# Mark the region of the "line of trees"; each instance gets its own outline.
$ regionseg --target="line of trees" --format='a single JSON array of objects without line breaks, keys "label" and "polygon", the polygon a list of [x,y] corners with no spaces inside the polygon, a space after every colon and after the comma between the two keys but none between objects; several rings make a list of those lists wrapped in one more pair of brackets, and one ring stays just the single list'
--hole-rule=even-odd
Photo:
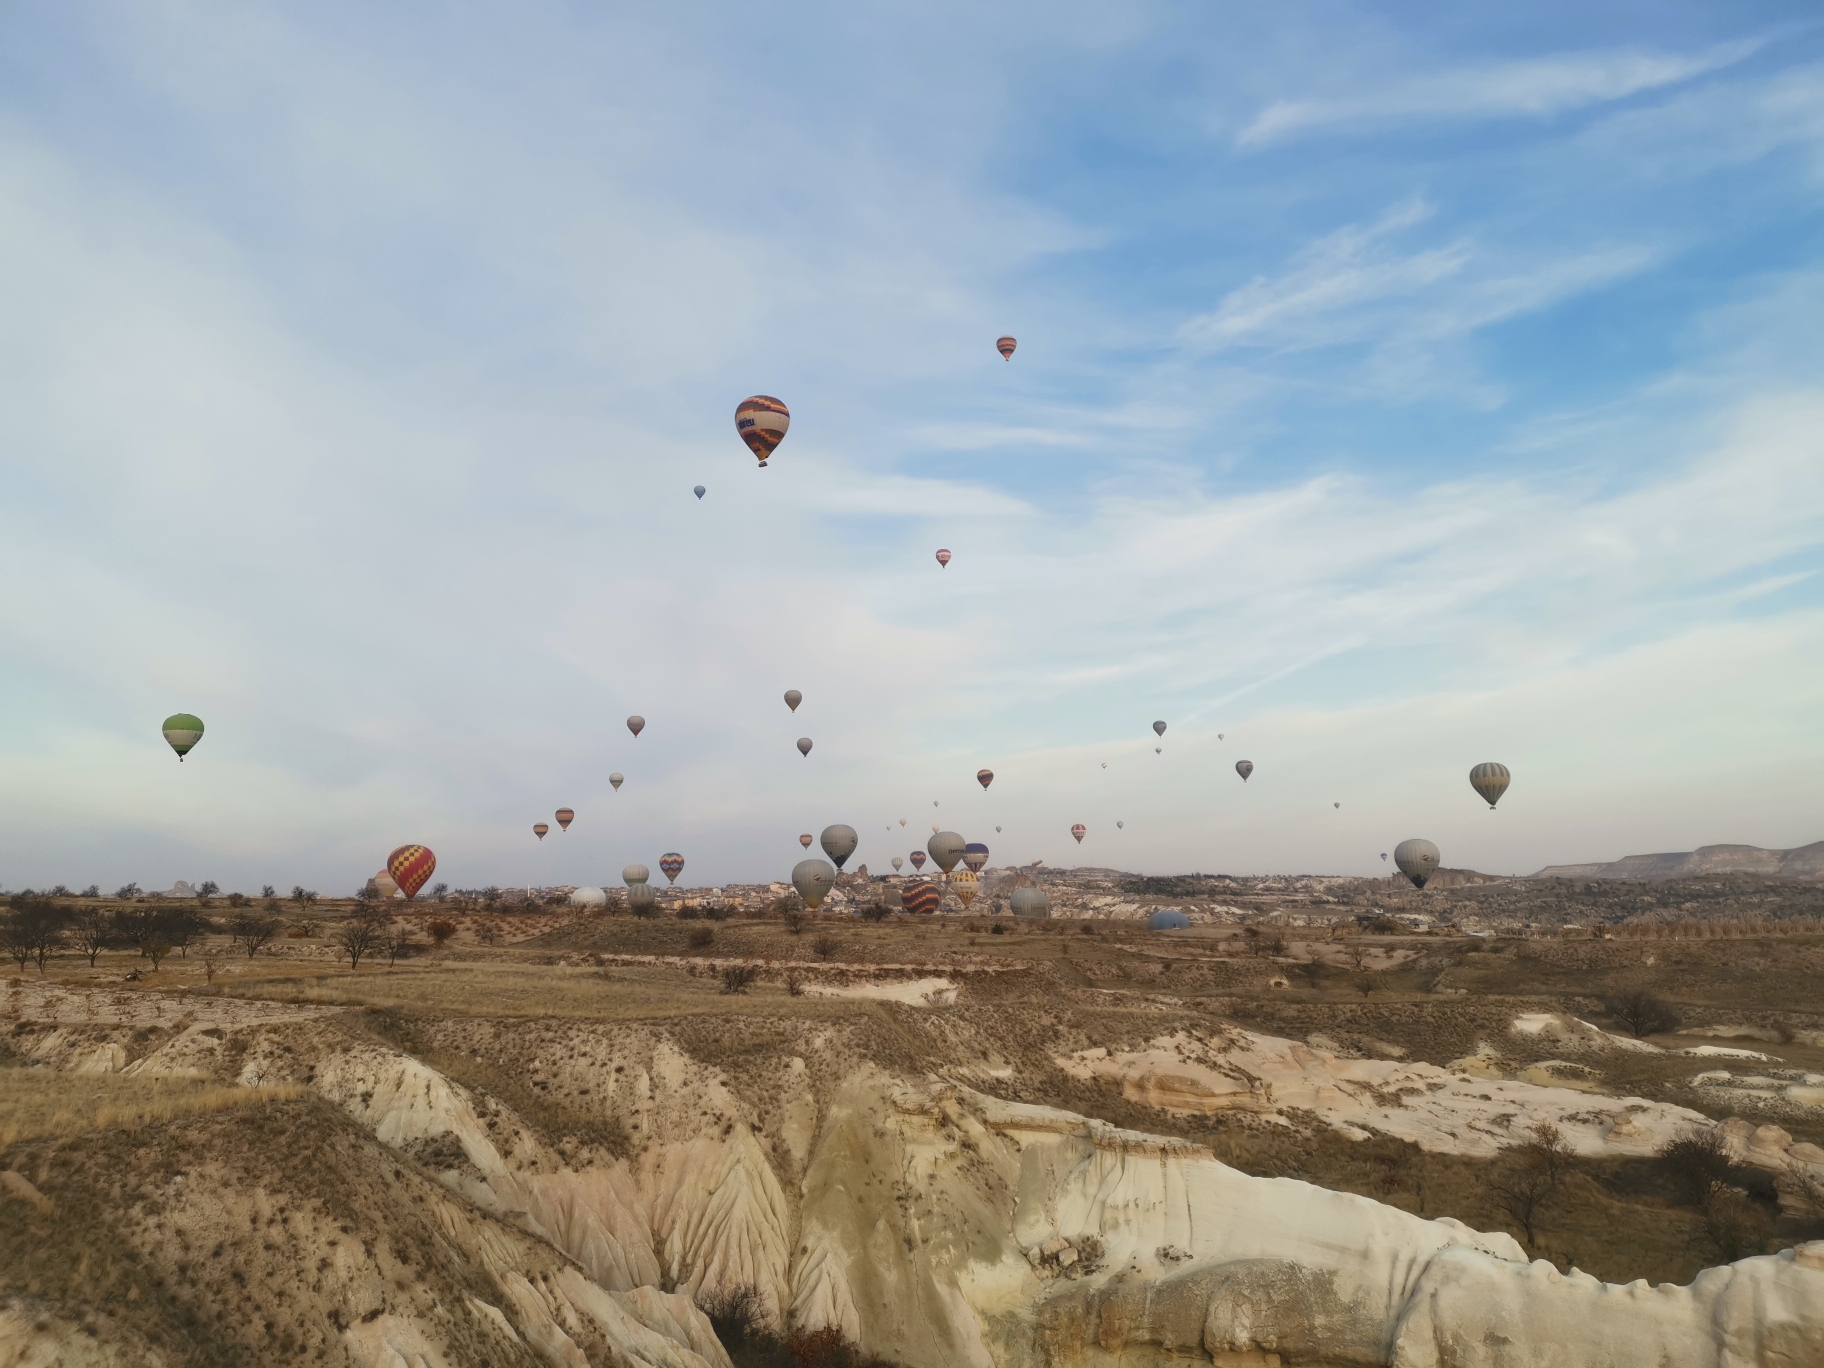
[{"label": "line of trees", "polygon": [[0,949],[23,970],[34,963],[41,973],[50,955],[67,947],[82,955],[93,968],[103,950],[130,949],[153,961],[154,970],[172,951],[184,956],[201,935],[227,931],[231,945],[254,957],[283,927],[276,900],[269,899],[266,908],[244,907],[223,923],[212,922],[197,909],[184,904],[134,903],[118,907],[88,906],[72,909],[59,904],[49,895],[29,891],[11,896],[0,919]]}]

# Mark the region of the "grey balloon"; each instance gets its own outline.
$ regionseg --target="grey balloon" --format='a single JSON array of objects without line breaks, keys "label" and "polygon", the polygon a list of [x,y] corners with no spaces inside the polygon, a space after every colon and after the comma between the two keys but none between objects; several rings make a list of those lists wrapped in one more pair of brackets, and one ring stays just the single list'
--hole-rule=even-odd
[{"label": "grey balloon", "polygon": [[1403,841],[1396,846],[1393,855],[1394,863],[1412,882],[1417,888],[1423,888],[1428,880],[1438,868],[1441,857],[1437,846],[1428,840],[1415,838]]},{"label": "grey balloon", "polygon": [[628,887],[627,902],[630,909],[642,910],[656,907],[658,899],[656,890],[646,883],[640,883]]},{"label": "grey balloon", "polygon": [[1148,926],[1149,930],[1164,930],[1187,929],[1192,925],[1187,915],[1177,909],[1163,909],[1154,913],[1149,917]]},{"label": "grey balloon", "polygon": [[794,688],[785,692],[783,697],[790,710],[795,711],[802,701],[802,693]]},{"label": "grey balloon", "polygon": [[624,775],[619,772],[613,772],[609,777],[609,781],[611,785],[617,792],[624,782]]},{"label": "grey balloon", "polygon": [[853,828],[844,824],[834,824],[825,828],[820,835],[820,846],[839,871],[858,845],[858,835]]},{"label": "grey balloon", "polygon": [[703,498],[706,491],[705,487],[701,485],[696,485],[693,490],[696,497],[700,500]]},{"label": "grey balloon", "polygon": [[808,907],[814,910],[820,905],[834,885],[836,870],[825,860],[810,858],[797,862],[792,872],[792,883]]},{"label": "grey balloon", "polygon": [[894,856],[891,861],[892,868],[897,872],[903,868],[904,862],[902,857]]},{"label": "grey balloon", "polygon": [[630,887],[647,884],[650,876],[648,868],[642,864],[633,863],[623,868],[622,875],[624,883]]},{"label": "grey balloon", "polygon": [[1162,720],[1157,720],[1152,725],[1153,729],[1158,736],[1163,736],[1167,728],[1167,723]]},{"label": "grey balloon", "polygon": [[1235,766],[1236,772],[1241,776],[1245,783],[1255,768],[1252,762],[1244,759],[1237,762]]},{"label": "grey balloon", "polygon": [[1048,899],[1043,891],[1036,887],[1021,887],[1014,890],[1010,899],[1011,909],[1015,916],[1045,918],[1051,915]]},{"label": "grey balloon", "polygon": [[627,720],[628,729],[636,738],[646,726],[644,717],[637,715],[630,715]]},{"label": "grey balloon", "polygon": [[808,756],[813,746],[812,740],[806,736],[798,739],[796,745],[802,755]]},{"label": "grey balloon", "polygon": [[966,852],[966,843],[963,837],[956,833],[948,831],[938,831],[926,843],[926,850],[931,858],[945,874],[950,873]]}]

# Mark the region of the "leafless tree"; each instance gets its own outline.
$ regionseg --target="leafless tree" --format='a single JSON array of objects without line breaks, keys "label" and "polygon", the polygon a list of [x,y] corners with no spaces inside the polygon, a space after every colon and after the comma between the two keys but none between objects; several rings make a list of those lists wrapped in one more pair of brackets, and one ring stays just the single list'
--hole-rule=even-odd
[{"label": "leafless tree", "polygon": [[457,929],[456,924],[446,919],[438,919],[430,923],[427,928],[437,948],[441,948],[450,937],[454,935]]},{"label": "leafless tree", "polygon": [[22,971],[28,963],[35,961],[41,974],[50,953],[63,943],[65,915],[52,903],[28,891],[12,898],[4,918],[0,918],[0,942],[7,955],[18,962]]},{"label": "leafless tree", "polygon": [[1606,1011],[1625,1026],[1637,1038],[1674,1031],[1681,1023],[1680,1014],[1671,1005],[1643,990],[1636,990],[1605,1000],[1604,1005]]},{"label": "leafless tree", "polygon": [[95,967],[99,953],[114,943],[115,936],[112,918],[99,905],[82,909],[73,920],[70,936],[71,944],[87,958],[91,968]]},{"label": "leafless tree", "polygon": [[409,925],[399,923],[387,926],[382,939],[382,945],[388,957],[389,967],[393,966],[401,958],[409,957],[416,944],[413,931]]},{"label": "leafless tree", "polygon": [[1528,1247],[1537,1246],[1536,1230],[1541,1213],[1570,1170],[1574,1154],[1556,1126],[1543,1123],[1535,1127],[1529,1140],[1506,1151],[1488,1187],[1497,1207],[1523,1230]]},{"label": "leafless tree", "polygon": [[375,917],[359,912],[342,922],[335,935],[335,942],[342,955],[350,959],[351,971],[357,969],[361,959],[375,950],[383,935],[383,923]]},{"label": "leafless tree", "polygon": [[282,924],[277,916],[247,913],[235,918],[231,925],[232,942],[243,948],[250,959],[277,934]]},{"label": "leafless tree", "polygon": [[811,949],[822,960],[829,960],[840,950],[840,942],[832,935],[826,933],[817,937],[811,944]]},{"label": "leafless tree", "polygon": [[744,964],[724,968],[721,975],[723,994],[737,994],[746,993],[758,977],[759,971],[757,966]]},{"label": "leafless tree", "polygon": [[809,919],[805,910],[800,906],[789,906],[783,911],[783,916],[788,932],[794,936],[803,934]]}]

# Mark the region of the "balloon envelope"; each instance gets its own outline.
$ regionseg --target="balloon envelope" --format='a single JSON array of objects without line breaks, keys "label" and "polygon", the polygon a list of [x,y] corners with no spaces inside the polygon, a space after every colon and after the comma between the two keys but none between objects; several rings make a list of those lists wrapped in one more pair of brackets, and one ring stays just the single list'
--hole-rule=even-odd
[{"label": "balloon envelope", "polygon": [[1010,360],[1017,346],[1017,342],[1014,337],[1005,335],[997,339],[996,345],[998,352],[1002,355],[1004,360]]},{"label": "balloon envelope", "polygon": [[946,548],[939,548],[934,555],[941,567],[947,567],[952,558],[952,554],[950,550]]},{"label": "balloon envelope", "polygon": [[915,870],[921,870],[926,862],[927,858],[925,851],[921,850],[914,850],[909,857],[911,862]]},{"label": "balloon envelope", "polygon": [[1021,887],[1014,890],[1010,899],[1011,908],[1015,916],[1044,918],[1051,916],[1048,899],[1044,892],[1036,887]]},{"label": "balloon envelope", "polygon": [[971,842],[966,844],[962,861],[970,872],[978,872],[985,866],[990,855],[989,847],[985,843]]},{"label": "balloon envelope", "polygon": [[1511,782],[1511,774],[1506,766],[1495,762],[1482,762],[1471,770],[1469,777],[1471,784],[1492,810]]},{"label": "balloon envelope", "polygon": [[802,847],[808,849],[811,845],[814,839],[813,835],[807,832],[800,835],[799,839]]},{"label": "balloon envelope", "polygon": [[936,912],[941,901],[941,891],[929,881],[917,880],[904,886],[901,892],[902,903],[907,913],[922,914],[931,914]]},{"label": "balloon envelope", "polygon": [[1156,720],[1152,725],[1153,730],[1155,731],[1156,735],[1163,736],[1167,728],[1167,723],[1162,720]]},{"label": "balloon envelope", "polygon": [[649,884],[643,883],[629,885],[627,893],[627,903],[630,909],[650,909],[657,905],[657,892]]},{"label": "balloon envelope", "polygon": [[802,700],[802,693],[795,689],[789,689],[784,693],[783,697],[789,709],[795,712]]},{"label": "balloon envelope", "polygon": [[408,900],[414,897],[434,871],[436,864],[435,855],[426,847],[417,843],[399,847],[392,851],[387,860],[387,871]]},{"label": "balloon envelope", "polygon": [[627,720],[628,729],[636,737],[641,733],[646,724],[644,717],[637,715],[631,715]]},{"label": "balloon envelope", "polygon": [[963,870],[950,874],[950,885],[964,908],[968,908],[979,890],[978,878],[974,872]]},{"label": "balloon envelope", "polygon": [[630,887],[647,884],[649,877],[649,870],[642,864],[634,863],[624,867],[622,872],[623,882]]},{"label": "balloon envelope", "polygon": [[561,829],[566,831],[573,820],[575,815],[573,809],[566,807],[556,810],[555,819]]},{"label": "balloon envelope", "polygon": [[983,768],[977,772],[976,778],[983,789],[987,790],[991,784],[994,778],[993,770]]},{"label": "balloon envelope", "polygon": [[789,428],[790,416],[786,405],[771,396],[753,395],[738,404],[735,416],[737,431],[763,468]]},{"label": "balloon envelope", "polygon": [[927,842],[926,848],[931,858],[947,875],[963,857],[966,850],[966,842],[959,834],[948,831],[941,831],[934,834]]},{"label": "balloon envelope", "polygon": [[808,756],[813,746],[812,740],[807,737],[800,737],[796,743],[797,749],[800,751],[801,755]]},{"label": "balloon envelope", "polygon": [[808,858],[797,863],[792,872],[792,883],[808,907],[814,910],[822,903],[834,884],[836,872],[828,862],[815,858]]},{"label": "balloon envelope", "polygon": [[894,856],[890,862],[896,872],[903,868],[904,860],[900,857]]},{"label": "balloon envelope", "polygon": [[1393,858],[1396,865],[1412,882],[1415,886],[1422,889],[1439,865],[1440,853],[1436,845],[1427,840],[1415,838],[1403,841],[1395,847]]},{"label": "balloon envelope", "polygon": [[609,781],[614,789],[618,792],[624,781],[624,775],[619,772],[613,772],[609,777]]},{"label": "balloon envelope", "polygon": [[668,879],[668,884],[675,884],[676,878],[683,870],[685,861],[681,854],[674,852],[668,852],[660,857],[659,867]]},{"label": "balloon envelope", "polygon": [[1118,820],[1116,824],[1118,829],[1124,829],[1124,821]]},{"label": "balloon envelope", "polygon": [[533,825],[533,830],[537,838],[542,841],[543,837],[548,833],[549,825],[543,822],[538,822]]},{"label": "balloon envelope", "polygon": [[701,485],[694,486],[693,492],[700,501],[703,498],[706,491],[705,487]]},{"label": "balloon envelope", "polygon": [[578,887],[571,892],[567,900],[572,906],[601,907],[606,905],[608,899],[605,890],[598,887]]},{"label": "balloon envelope", "polygon": [[1071,833],[1077,842],[1080,844],[1084,837],[1087,829],[1084,824],[1076,824],[1071,827]]},{"label": "balloon envelope", "polygon": [[1152,914],[1148,921],[1148,929],[1155,930],[1188,929],[1191,923],[1187,915],[1177,909],[1163,909]]},{"label": "balloon envelope", "polygon": [[1235,766],[1236,772],[1243,778],[1244,782],[1247,781],[1254,769],[1253,762],[1246,760],[1239,760]]},{"label": "balloon envelope", "polygon": [[853,828],[844,824],[832,824],[824,829],[820,836],[820,846],[839,871],[858,845],[858,835]]},{"label": "balloon envelope", "polygon": [[180,760],[194,747],[204,734],[204,725],[200,718],[190,714],[180,713],[167,717],[162,726],[163,735]]}]

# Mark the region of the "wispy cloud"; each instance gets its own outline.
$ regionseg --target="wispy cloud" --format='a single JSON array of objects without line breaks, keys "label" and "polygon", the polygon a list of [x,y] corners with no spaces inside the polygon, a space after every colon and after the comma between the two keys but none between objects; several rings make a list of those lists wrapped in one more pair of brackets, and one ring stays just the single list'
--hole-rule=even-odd
[{"label": "wispy cloud", "polygon": [[1258,146],[1320,131],[1348,131],[1406,121],[1545,116],[1618,100],[1638,93],[1677,84],[1742,61],[1762,46],[1759,39],[1723,43],[1697,54],[1668,54],[1634,50],[1584,52],[1466,67],[1419,75],[1350,96],[1274,101],[1236,135],[1240,146]]}]

